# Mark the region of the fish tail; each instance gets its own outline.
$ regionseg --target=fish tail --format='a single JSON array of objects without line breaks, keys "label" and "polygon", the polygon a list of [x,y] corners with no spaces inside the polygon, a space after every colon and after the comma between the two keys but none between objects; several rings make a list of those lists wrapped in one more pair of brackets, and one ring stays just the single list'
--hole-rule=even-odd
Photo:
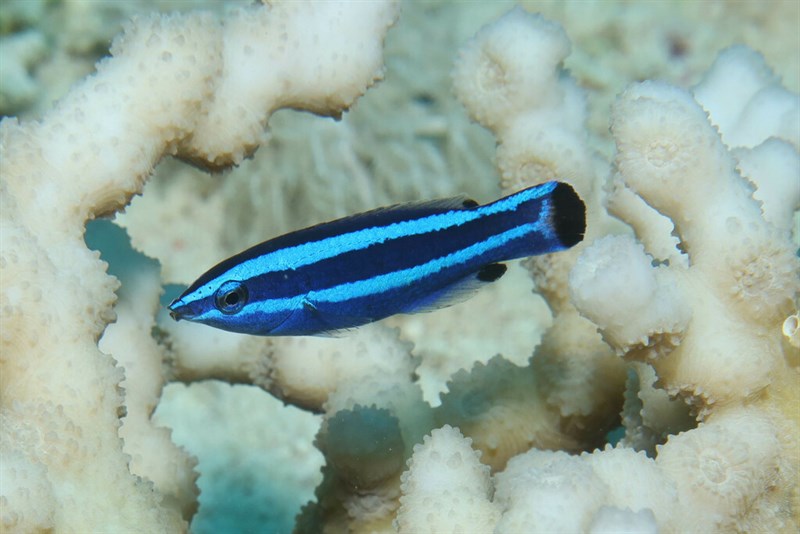
[{"label": "fish tail", "polygon": [[568,249],[582,240],[585,232],[585,205],[571,185],[561,182],[548,182],[541,185],[522,190],[507,198],[512,200],[519,199],[519,203],[513,211],[515,224],[523,231],[524,238],[510,242],[507,251],[513,257],[523,257],[555,252]]},{"label": "fish tail", "polygon": [[586,210],[585,205],[572,186],[563,182],[559,182],[550,194],[551,201],[550,222],[558,240],[564,248],[569,248],[583,240],[586,224]]}]

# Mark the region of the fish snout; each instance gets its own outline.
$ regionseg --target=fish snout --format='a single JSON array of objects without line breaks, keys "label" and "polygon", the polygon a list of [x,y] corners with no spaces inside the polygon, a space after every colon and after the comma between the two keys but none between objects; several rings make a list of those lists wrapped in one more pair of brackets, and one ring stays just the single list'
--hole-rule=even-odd
[{"label": "fish snout", "polygon": [[169,313],[173,320],[178,321],[182,319],[191,320],[196,314],[191,311],[190,306],[184,303],[182,299],[175,299],[168,307]]}]

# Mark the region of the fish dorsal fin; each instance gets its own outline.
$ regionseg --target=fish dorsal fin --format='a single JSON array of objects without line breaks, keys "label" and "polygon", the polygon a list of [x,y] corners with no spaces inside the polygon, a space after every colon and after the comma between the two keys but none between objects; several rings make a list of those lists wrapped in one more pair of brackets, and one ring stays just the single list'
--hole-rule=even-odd
[{"label": "fish dorsal fin", "polygon": [[482,266],[478,271],[457,281],[410,304],[399,313],[416,313],[427,312],[454,305],[469,299],[480,289],[488,284],[497,280],[505,274],[507,266],[501,263],[493,263]]},{"label": "fish dorsal fin", "polygon": [[479,203],[465,195],[459,195],[452,197],[440,199],[414,201],[396,204],[371,210],[363,213],[350,216],[344,219],[351,221],[360,219],[366,217],[377,218],[380,223],[384,219],[389,222],[406,218],[419,217],[456,210],[467,210],[478,206]]}]

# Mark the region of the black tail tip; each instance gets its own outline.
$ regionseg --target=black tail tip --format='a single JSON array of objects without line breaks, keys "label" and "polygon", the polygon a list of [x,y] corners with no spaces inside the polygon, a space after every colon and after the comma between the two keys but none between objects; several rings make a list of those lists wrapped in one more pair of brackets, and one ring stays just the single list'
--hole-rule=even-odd
[{"label": "black tail tip", "polygon": [[586,211],[585,204],[572,187],[568,184],[560,182],[552,192],[554,212],[552,218],[556,234],[561,243],[568,248],[582,241],[585,232],[586,222]]}]

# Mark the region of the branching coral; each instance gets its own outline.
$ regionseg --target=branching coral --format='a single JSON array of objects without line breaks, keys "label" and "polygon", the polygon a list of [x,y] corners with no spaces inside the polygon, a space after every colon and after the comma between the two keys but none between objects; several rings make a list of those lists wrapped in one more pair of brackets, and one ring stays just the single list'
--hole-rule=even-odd
[{"label": "branching coral", "polygon": [[[125,401],[120,385],[124,370],[97,348],[97,339],[113,316],[115,280],[104,273],[104,264],[82,242],[85,221],[123,208],[163,155],[173,154],[207,166],[219,167],[238,163],[263,140],[263,130],[272,111],[287,106],[337,116],[381,75],[381,42],[396,13],[393,3],[360,4],[330,2],[322,5],[294,2],[237,9],[222,23],[205,14],[135,18],[112,46],[112,57],[100,63],[95,74],[74,88],[42,121],[5,120],[0,124],[2,268],[2,398],[1,409],[4,482],[3,487],[3,527],[15,530],[91,531],[101,525],[108,530],[179,531],[186,528],[191,508],[183,504],[190,494],[166,500],[163,487],[133,475],[118,432]],[[186,467],[176,469],[176,478],[192,479]]]},{"label": "branching coral", "polygon": [[[497,162],[503,187],[512,190],[554,179],[566,180],[574,185],[587,204],[587,239],[613,228],[614,224],[601,207],[596,175],[604,168],[588,145],[585,129],[586,113],[583,94],[572,79],[561,71],[561,63],[569,53],[570,43],[563,29],[555,23],[517,8],[480,30],[461,50],[453,75],[455,91],[473,119],[490,129],[497,138]],[[497,417],[503,424],[493,433],[471,434],[468,426],[461,429],[477,444],[508,442],[511,434],[500,431],[504,424],[525,436],[497,458],[484,447],[484,460],[500,469],[510,457],[532,446],[578,450],[599,444],[618,416],[625,373],[622,365],[612,357],[608,348],[596,334],[594,325],[580,317],[569,302],[566,276],[580,249],[579,245],[568,252],[530,259],[527,263],[537,287],[555,314],[554,323],[544,335],[542,344],[537,348],[529,368],[522,372],[506,367],[507,377],[498,376],[499,365],[490,373],[488,368],[473,370],[478,374],[495,376],[490,382],[516,384],[527,381],[524,387],[499,386],[496,397],[507,400],[515,397],[517,416],[482,414],[488,417]],[[443,409],[452,410],[444,396]],[[457,375],[456,382],[465,380]]]},{"label": "branching coral", "polygon": [[457,428],[446,425],[426,436],[423,443],[415,446],[413,459],[409,463],[409,469],[402,475],[402,487],[404,494],[400,499],[401,507],[398,513],[396,525],[400,532],[435,533],[449,531],[464,531],[489,532],[499,517],[499,508],[489,500],[492,492],[488,467],[479,462],[480,454],[470,447],[471,441],[464,438]]},{"label": "branching coral", "polygon": [[[687,253],[689,268],[679,264],[652,268],[642,249],[635,250],[627,238],[606,239],[591,245],[572,274],[573,299],[581,310],[599,325],[608,343],[629,356],[646,346],[645,357],[651,360],[668,392],[690,395],[701,407],[746,398],[766,387],[784,363],[779,336],[764,336],[765,332],[779,333],[780,324],[790,314],[798,287],[798,263],[787,231],[776,228],[762,217],[759,204],[752,198],[753,186],[736,173],[735,163],[701,110],[688,93],[660,84],[646,83],[629,88],[616,105],[612,128],[618,144],[618,178],[674,223],[682,249]],[[617,294],[607,283],[618,278],[620,270],[626,273],[628,301],[612,314],[605,309]],[[710,336],[707,332],[728,332],[726,336]],[[720,373],[717,362],[729,362]]]},{"label": "branching coral", "polygon": [[[172,442],[169,429],[154,425],[151,417],[161,397],[164,380],[162,369],[164,354],[163,348],[149,334],[154,325],[154,310],[158,305],[158,297],[161,290],[158,272],[152,269],[139,274],[132,288],[143,298],[134,301],[129,299],[121,302],[115,309],[117,315],[116,322],[108,327],[100,340],[99,347],[104,353],[113,354],[115,359],[125,370],[125,377],[120,385],[125,395],[125,411],[119,433],[122,443],[123,452],[130,457],[130,473],[150,481],[167,502],[173,500],[184,517],[190,517],[196,512],[197,502],[196,473],[194,469],[197,460],[176,447]],[[159,455],[150,454],[153,449],[160,451]],[[142,340],[150,341],[143,345]]]},{"label": "branching coral", "polygon": [[[631,368],[624,417],[627,433],[619,446],[576,456],[534,449],[510,458],[505,469],[494,476],[494,499],[486,495],[482,506],[499,505],[484,514],[498,532],[605,531],[632,528],[665,532],[749,530],[754,525],[776,531],[797,527],[797,466],[790,460],[798,451],[798,372],[796,360],[784,352],[780,325],[792,335],[791,315],[800,287],[788,219],[797,207],[794,192],[781,199],[765,185],[764,212],[753,194],[772,172],[775,191],[797,186],[786,178],[797,170],[795,125],[800,117],[799,98],[779,87],[759,56],[743,47],[724,53],[698,91],[722,131],[722,138],[690,93],[655,81],[633,85],[619,97],[612,116],[612,132],[618,148],[608,204],[615,215],[631,224],[644,246],[629,235],[600,237],[581,251],[567,281],[547,264],[534,265],[533,274],[555,311],[553,331],[576,311],[557,294],[566,284],[576,310],[596,324],[605,342],[625,359],[644,362]],[[555,67],[568,51],[564,35],[554,26],[517,9],[481,31],[462,55],[456,71],[457,90],[474,117],[498,135],[498,164],[504,176],[530,162],[542,174],[558,177],[565,153],[555,149],[552,165],[543,165],[534,140],[552,139],[554,133],[520,136],[516,132],[550,127],[580,155],[580,138],[569,133],[570,115],[559,108],[580,109],[568,82],[530,72],[538,66]],[[730,70],[751,81],[736,96],[715,106],[719,86],[733,83]],[[750,181],[739,175],[736,158],[721,140],[772,145],[767,148],[747,146],[735,152]],[[580,189],[589,199],[589,221],[604,234],[601,206],[592,203],[591,189]],[[653,388],[653,384],[689,403],[703,422],[695,429],[684,405]],[[543,343],[534,356],[534,365],[545,353],[562,354],[564,345]],[[509,166],[509,143],[522,143],[521,160]],[[415,503],[422,493],[414,486],[404,487],[403,503]],[[498,408],[515,387],[508,385],[497,388]],[[520,58],[516,42],[532,45],[535,51]],[[747,136],[738,136],[722,124],[746,129]],[[480,441],[487,433],[479,430],[477,447],[492,454]],[[519,79],[527,80],[526,93],[515,86]],[[465,434],[470,435],[472,420],[463,419]],[[464,397],[456,382],[451,391]],[[764,139],[784,135],[786,141]],[[401,514],[413,514],[405,504]],[[471,443],[464,439],[452,449]]]},{"label": "branching coral", "polygon": [[[281,230],[387,202],[459,192],[472,174],[486,174],[486,160],[465,141],[465,115],[456,120],[442,114],[444,90],[414,77],[411,111],[394,95],[374,107],[368,142],[355,135],[368,121],[363,117],[336,130],[331,121],[310,137],[303,161],[290,161],[285,144],[306,138],[303,126],[269,146],[268,159],[287,161],[297,173],[270,172],[247,158],[268,138],[264,130],[274,110],[286,106],[337,117],[382,73],[380,44],[397,11],[393,3],[292,3],[236,9],[221,23],[203,14],[137,18],[114,43],[111,57],[38,122],[3,121],[0,130],[2,181],[0,193],[2,348],[0,360],[0,502],[7,530],[185,530],[197,504],[193,459],[167,440],[166,421],[189,450],[204,438],[178,427],[187,420],[207,427],[206,417],[237,418],[212,437],[231,450],[203,467],[198,486],[240,484],[231,467],[261,471],[275,456],[283,472],[312,455],[295,473],[307,495],[320,478],[307,475],[320,462],[309,438],[325,457],[321,484],[298,518],[297,531],[585,531],[790,530],[797,527],[798,382],[797,262],[790,237],[798,201],[798,103],[753,51],[738,47],[725,52],[692,94],[661,83],[634,84],[618,100],[611,119],[617,152],[614,168],[592,148],[609,142],[586,134],[606,129],[606,117],[561,66],[571,59],[595,94],[621,90],[601,59],[571,45],[562,27],[518,8],[480,31],[462,50],[453,74],[456,93],[472,117],[495,135],[501,187],[508,191],[556,178],[571,182],[589,205],[586,243],[569,252],[525,263],[553,315],[552,326],[541,308],[521,302],[531,287],[510,281],[469,312],[424,316],[365,327],[343,339],[255,339],[189,325],[159,322],[150,338],[156,288],[150,279],[134,286],[138,300],[117,305],[118,324],[107,329],[116,285],[81,241],[85,220],[117,211],[136,193],[161,157],[171,154],[210,170],[236,165],[249,179],[187,176],[176,164],[161,167],[174,180],[154,184],[125,222],[137,243],[162,259],[167,282],[187,282],[212,261]],[[258,386],[282,400],[314,412],[296,426],[290,410],[269,399],[281,415],[255,432],[247,430],[248,412],[267,410],[263,390],[208,382],[195,389],[203,411],[177,394],[190,388],[174,384],[153,423],[149,418],[165,381],[195,382],[210,379]],[[613,24],[590,39],[617,43],[616,62],[627,61],[638,34]],[[708,38],[708,31],[686,36],[670,19],[671,38],[642,44],[676,54]],[[423,145],[417,166],[401,140],[387,136],[389,118],[408,113],[420,118],[398,137]],[[659,66],[639,55],[625,79],[645,79]],[[440,328],[460,341],[408,343]],[[702,60],[693,55],[690,64],[669,64],[675,77],[696,73]],[[223,408],[219,398],[232,389],[247,390],[247,400]],[[605,446],[606,432],[621,421],[626,434],[616,447]],[[406,12],[431,25],[426,9],[413,4]],[[449,56],[442,31],[430,55]],[[597,23],[592,18],[575,30],[584,41]],[[465,39],[471,25],[456,19],[453,34]],[[513,336],[528,325],[525,335],[500,346],[492,336]],[[495,195],[488,180],[470,190]],[[286,125],[314,120],[275,116]],[[628,27],[651,27],[626,14]],[[325,177],[317,182],[295,179],[304,173]],[[486,4],[482,16],[501,8]],[[445,389],[440,407],[432,398]]]}]

